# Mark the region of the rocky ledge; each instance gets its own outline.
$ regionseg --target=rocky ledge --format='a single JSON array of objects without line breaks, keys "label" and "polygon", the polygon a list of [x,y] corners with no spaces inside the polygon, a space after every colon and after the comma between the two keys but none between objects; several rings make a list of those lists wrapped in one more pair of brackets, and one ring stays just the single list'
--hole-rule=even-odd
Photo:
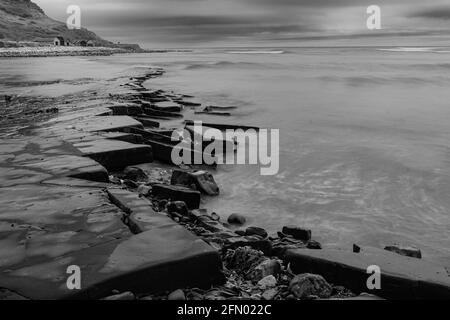
[{"label": "rocky ledge", "polygon": [[[170,137],[178,128],[188,128],[191,122],[182,120],[187,109],[222,117],[231,113],[236,107],[203,106],[190,96],[162,90],[148,90],[143,83],[164,73],[162,69],[151,69],[126,77],[111,80],[106,91],[91,91],[46,101],[45,110],[21,108],[45,121],[0,139],[0,289],[0,299],[105,299],[109,300],[152,299],[184,300],[215,299],[287,300],[304,299],[364,299],[449,298],[450,280],[447,269],[422,261],[416,249],[396,246],[378,250],[356,246],[351,250],[332,250],[315,241],[313,232],[301,226],[280,226],[279,232],[271,233],[258,226],[247,225],[245,214],[231,213],[225,222],[217,214],[206,209],[208,197],[221,195],[213,175],[216,166],[174,166],[170,156],[174,144]],[[369,290],[367,268],[374,265],[381,267],[381,289]],[[69,267],[79,267],[81,274],[80,287],[70,285]],[[26,104],[25,100],[7,96],[5,100],[6,110],[17,110],[14,103]],[[208,126],[224,130],[231,125],[209,123]],[[25,113],[13,115],[22,119]]]}]

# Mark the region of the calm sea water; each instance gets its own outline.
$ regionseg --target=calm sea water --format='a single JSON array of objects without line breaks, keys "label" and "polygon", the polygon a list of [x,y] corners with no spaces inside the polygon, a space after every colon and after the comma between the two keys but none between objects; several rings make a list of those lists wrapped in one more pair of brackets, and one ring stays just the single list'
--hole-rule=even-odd
[{"label": "calm sea water", "polygon": [[[206,49],[189,52],[115,56],[111,57],[27,59],[0,60],[1,91],[54,95],[107,84],[101,81],[125,73],[131,68],[160,65],[168,71],[163,78],[150,80],[146,85],[152,88],[172,89],[177,92],[195,95],[198,100],[207,104],[240,106],[230,118],[195,117],[202,120],[261,126],[280,130],[280,170],[277,176],[260,176],[258,166],[234,166],[220,167],[215,175],[222,189],[222,196],[208,200],[208,207],[225,218],[231,213],[238,212],[247,216],[250,224],[276,231],[286,224],[294,224],[313,229],[313,237],[327,245],[350,246],[354,243],[379,247],[394,243],[419,246],[426,258],[450,266],[450,48],[291,48],[271,50],[240,49]],[[47,81],[46,86],[38,85],[41,81]]]}]

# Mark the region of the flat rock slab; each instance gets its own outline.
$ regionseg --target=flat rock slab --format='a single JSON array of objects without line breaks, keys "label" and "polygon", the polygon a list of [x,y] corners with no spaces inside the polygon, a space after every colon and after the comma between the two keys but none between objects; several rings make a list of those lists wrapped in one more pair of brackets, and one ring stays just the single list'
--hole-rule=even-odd
[{"label": "flat rock slab", "polygon": [[25,163],[23,166],[37,170],[41,170],[56,176],[65,176],[99,182],[109,182],[109,178],[107,170],[97,162],[89,158],[72,155],[63,155],[59,156],[49,157],[39,161],[33,161]]},{"label": "flat rock slab", "polygon": [[[401,256],[384,250],[369,248],[365,248],[359,253],[354,253],[349,251],[329,249],[317,250],[298,249],[294,250],[287,250],[284,259],[289,262],[294,273],[314,273],[322,275],[329,282],[345,286],[355,292],[368,292],[387,299],[448,299],[450,295],[450,277],[447,270],[443,267],[437,266],[423,260]],[[379,266],[381,270],[381,290],[368,290],[367,285],[367,280],[372,273],[367,274],[367,268],[374,265]]]},{"label": "flat rock slab", "polygon": [[106,194],[99,189],[79,188],[45,185],[23,185],[0,189],[0,260],[0,288],[6,288],[23,296],[31,298],[45,298],[41,290],[51,297],[56,293],[52,291],[55,282],[63,281],[66,277],[55,273],[55,267],[66,270],[70,264],[70,260],[60,260],[63,256],[123,239],[127,239],[131,234],[129,230],[121,221],[123,212],[109,202]]},{"label": "flat rock slab", "polygon": [[136,194],[123,189],[112,188],[108,188],[107,192],[112,202],[128,214],[127,220],[127,224],[134,233],[139,233],[159,227],[164,227],[178,225],[166,215],[153,211],[150,201],[145,198],[141,198]]},{"label": "flat rock slab", "polygon": [[142,124],[131,117],[127,116],[104,116],[102,117],[94,117],[83,120],[76,122],[73,126],[74,129],[88,132],[109,131],[119,131],[126,128],[138,128],[143,129]]},{"label": "flat rock slab", "polygon": [[152,148],[147,145],[143,145],[133,144],[121,141],[105,139],[78,143],[74,145],[82,154],[96,161],[102,165],[108,170],[111,171],[120,170],[128,166],[144,163],[153,162],[153,157]]},{"label": "flat rock slab", "polygon": [[[157,228],[131,237],[123,241],[119,240],[70,253],[53,260],[9,271],[6,277],[0,274],[0,285],[32,299],[97,299],[110,295],[113,290],[126,291],[131,291],[137,294],[147,294],[176,289],[182,287],[202,287],[207,288],[214,284],[222,283],[221,264],[218,253],[207,244],[190,233],[181,226],[176,225],[163,228]],[[76,265],[80,267],[81,273],[81,290],[72,291],[67,289],[66,282],[68,276],[66,272],[68,265]]]},{"label": "flat rock slab", "polygon": [[46,124],[50,124],[60,122],[67,122],[71,121],[78,120],[81,118],[85,118],[97,116],[111,116],[113,115],[113,111],[109,108],[105,107],[93,107],[83,110],[79,110],[70,112],[66,112],[63,114],[51,119],[46,122]]}]

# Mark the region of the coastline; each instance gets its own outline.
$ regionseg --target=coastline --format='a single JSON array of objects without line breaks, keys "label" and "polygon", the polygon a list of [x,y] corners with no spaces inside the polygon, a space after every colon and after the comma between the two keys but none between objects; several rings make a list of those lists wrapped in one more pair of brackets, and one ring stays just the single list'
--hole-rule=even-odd
[{"label": "coastline", "polygon": [[[83,152],[99,142],[97,154],[86,151],[85,156],[96,162],[89,164],[79,172],[80,163],[64,163],[71,169],[54,175],[53,170],[59,165],[49,158],[49,170],[43,178],[36,172],[36,180],[45,185],[51,184],[69,186],[67,194],[72,194],[75,185],[95,189],[103,198],[106,194],[108,208],[117,207],[121,218],[120,232],[127,234],[116,245],[113,254],[126,242],[132,250],[137,248],[129,242],[161,237],[171,245],[169,228],[182,237],[182,242],[189,244],[201,241],[208,244],[180,262],[177,255],[166,258],[166,265],[175,264],[174,273],[187,272],[177,283],[178,288],[170,287],[160,279],[160,292],[135,292],[132,284],[116,283],[113,277],[108,280],[118,286],[111,290],[109,284],[97,298],[105,298],[108,294],[113,294],[109,299],[141,298],[146,299],[262,299],[266,300],[281,299],[355,298],[361,291],[361,273],[365,274],[364,263],[366,257],[383,256],[382,260],[394,265],[390,270],[392,279],[388,281],[388,292],[379,294],[386,297],[399,297],[403,291],[392,293],[389,283],[401,279],[407,283],[406,287],[414,285],[420,278],[417,273],[409,276],[395,274],[406,265],[419,265],[419,259],[402,257],[390,252],[378,252],[374,254],[364,247],[360,253],[353,251],[337,252],[335,256],[328,250],[312,239],[310,230],[303,229],[299,226],[281,226],[277,234],[268,234],[264,229],[245,224],[245,213],[223,221],[207,209],[207,197],[198,190],[172,183],[175,172],[181,169],[169,164],[164,166],[152,159],[160,160],[153,139],[147,139],[145,132],[155,131],[154,122],[163,123],[163,119],[144,113],[145,105],[159,106],[165,102],[178,103],[185,108],[196,107],[192,99],[165,89],[154,91],[145,87],[144,82],[165,72],[159,68],[141,74],[121,78],[103,94],[89,92],[73,97],[63,97],[57,101],[66,100],[69,105],[56,111],[50,103],[43,113],[57,113],[58,117],[36,126],[30,133],[34,136],[31,143],[43,146],[29,155],[29,147],[16,150],[14,158],[9,157],[9,151],[2,148],[1,158],[5,160],[5,168],[32,167],[36,160],[54,153],[59,157],[75,156],[69,150],[74,147]],[[32,174],[16,172],[18,175],[8,176],[2,182],[2,187],[29,184],[34,180],[22,177]],[[192,263],[191,268],[201,268],[201,264],[193,263],[200,255],[211,268],[203,274],[190,278],[186,263]],[[347,278],[330,285],[330,279],[338,279],[342,269],[350,268]],[[30,290],[22,279],[10,291],[18,292]],[[110,250],[104,256],[96,257],[94,263],[105,263],[111,256]],[[128,277],[139,278],[125,260]],[[25,266],[22,262],[8,267],[19,272]],[[149,274],[159,274],[150,262],[146,267]],[[201,201],[191,206],[187,204],[193,195]],[[26,136],[13,143],[28,145]],[[182,174],[192,173],[195,168],[181,168]],[[213,174],[214,170],[201,168],[204,175]],[[75,239],[60,240],[69,245],[74,245]],[[9,281],[3,275],[0,279],[0,287]],[[214,189],[215,182],[209,178],[207,185]],[[299,275],[316,273],[302,278],[292,272],[293,268]],[[349,256],[343,261],[338,262],[338,255]],[[49,144],[49,138],[53,147],[44,150],[44,145]],[[81,181],[66,180],[76,175]],[[32,270],[34,265],[25,263],[28,270]],[[96,285],[97,278],[93,276],[91,285]],[[29,277],[27,281],[36,282],[35,277]],[[65,253],[64,257],[72,256],[70,251]],[[207,283],[197,277],[204,277],[208,279]],[[119,155],[126,150],[126,157]],[[198,289],[195,285],[202,285],[203,289]],[[434,293],[441,294],[440,287]],[[369,300],[375,297],[363,296]],[[92,185],[93,180],[100,185]],[[151,252],[157,256],[160,252]],[[123,162],[116,167],[118,161]]]},{"label": "coastline", "polygon": [[136,52],[134,51],[122,48],[104,47],[86,47],[64,46],[45,46],[43,47],[22,47],[0,48],[0,58],[8,58],[31,57],[44,57],[67,56],[106,56],[115,54],[128,53]]}]

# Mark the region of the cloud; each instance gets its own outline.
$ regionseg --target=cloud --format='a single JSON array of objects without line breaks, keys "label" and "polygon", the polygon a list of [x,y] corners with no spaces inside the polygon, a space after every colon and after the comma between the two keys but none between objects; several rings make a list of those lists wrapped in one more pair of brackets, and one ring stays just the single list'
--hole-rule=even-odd
[{"label": "cloud", "polygon": [[447,7],[440,7],[430,8],[413,12],[410,16],[410,17],[415,18],[423,18],[441,20],[450,20],[450,6],[445,6]]},{"label": "cloud", "polygon": [[[314,33],[314,37],[328,37],[335,33],[364,34],[366,14],[365,7],[375,3],[382,7],[382,23],[390,32],[432,30],[443,30],[442,22],[450,18],[450,8],[443,6],[448,0],[428,0],[425,5],[423,0],[254,0],[129,0],[125,2],[121,0],[33,0],[44,7],[51,16],[63,21],[67,18],[65,10],[66,6],[75,2],[82,7],[82,25],[97,32],[102,36],[123,42],[127,41],[173,43],[180,45],[225,41],[231,39],[238,39],[242,42],[265,38],[275,41],[286,38],[295,38],[302,39],[306,34]],[[420,23],[411,24],[419,19]]]}]

